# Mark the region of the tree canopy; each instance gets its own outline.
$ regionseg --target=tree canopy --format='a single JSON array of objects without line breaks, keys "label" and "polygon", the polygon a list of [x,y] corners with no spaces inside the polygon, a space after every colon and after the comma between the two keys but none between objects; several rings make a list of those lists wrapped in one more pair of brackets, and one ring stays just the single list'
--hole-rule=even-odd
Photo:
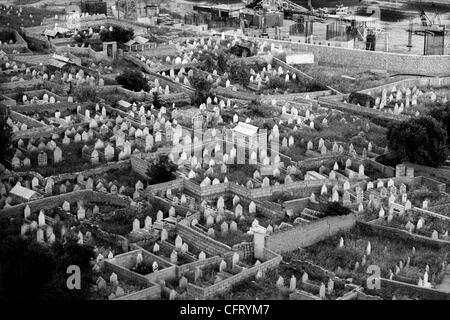
[{"label": "tree canopy", "polygon": [[441,123],[447,133],[447,145],[450,145],[450,102],[448,102],[440,105],[436,108],[432,109],[429,113],[429,115]]},{"label": "tree canopy", "polygon": [[177,165],[170,161],[167,155],[161,155],[152,162],[147,171],[147,174],[149,178],[149,184],[156,184],[170,181],[176,178],[174,173],[177,169]]},{"label": "tree canopy", "polygon": [[209,97],[211,93],[212,85],[207,79],[207,78],[197,71],[193,76],[190,81],[191,85],[195,90],[193,102],[198,105],[199,105],[206,102],[207,98]]},{"label": "tree canopy", "polygon": [[[90,294],[90,284],[92,280],[92,268],[90,264],[91,259],[95,256],[92,247],[85,245],[78,245],[74,239],[69,239],[63,243],[59,241],[50,246],[44,246],[29,239],[25,239],[18,236],[10,236],[0,240],[0,266],[0,299],[13,300],[17,299],[48,300],[79,300],[88,298]],[[81,289],[68,290],[67,281],[69,275],[66,269],[71,265],[76,265],[80,267],[81,273]]]},{"label": "tree canopy", "polygon": [[116,77],[116,81],[126,89],[138,92],[142,90],[147,91],[149,91],[150,87],[147,80],[144,76],[140,71],[126,70],[123,73]]},{"label": "tree canopy", "polygon": [[389,128],[387,133],[388,147],[396,156],[399,162],[408,161],[423,165],[436,167],[442,164],[447,158],[448,150],[446,145],[447,139],[447,133],[440,122],[429,116],[427,116],[408,120],[394,125]]},{"label": "tree canopy", "polygon": [[119,43],[125,43],[132,39],[134,36],[134,30],[130,28],[128,29],[118,26],[114,26],[112,31],[109,30],[109,28],[104,28],[100,33],[100,38],[102,42],[106,42],[115,41]]}]

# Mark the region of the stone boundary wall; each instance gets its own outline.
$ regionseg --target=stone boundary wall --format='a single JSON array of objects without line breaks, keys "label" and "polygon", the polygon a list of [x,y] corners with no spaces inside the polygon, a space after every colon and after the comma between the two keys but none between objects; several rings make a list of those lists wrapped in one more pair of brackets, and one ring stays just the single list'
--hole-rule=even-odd
[{"label": "stone boundary wall", "polygon": [[177,179],[167,182],[153,185],[149,185],[145,190],[147,192],[155,193],[159,193],[165,191],[169,189],[176,190],[183,189],[184,187],[184,179],[182,178],[177,178]]},{"label": "stone boundary wall", "polygon": [[411,242],[411,241],[419,243],[426,246],[437,248],[445,248],[450,249],[450,241],[443,240],[437,239],[439,240],[434,239],[424,236],[416,234],[412,234],[407,231],[396,228],[376,224],[376,219],[370,223],[359,221],[356,223],[358,228],[363,231],[369,234],[388,236],[392,238],[401,239]]},{"label": "stone boundary wall", "polygon": [[[310,52],[314,54],[315,62],[336,65],[361,67],[369,69],[379,69],[406,74],[430,76],[448,76],[450,72],[450,55],[415,55],[353,49],[329,46],[324,43],[324,45],[318,45],[280,40],[268,39],[264,39],[269,45],[272,43],[281,46],[288,51]],[[249,36],[249,40],[253,39]]]},{"label": "stone boundary wall", "polygon": [[72,180],[76,179],[81,172],[85,178],[95,175],[103,174],[109,171],[116,170],[125,170],[131,168],[129,159],[123,160],[115,162],[111,162],[107,163],[107,165],[100,167],[93,168],[78,172],[70,173],[64,173],[59,175],[51,176],[55,183],[57,183],[68,180]]},{"label": "stone boundary wall", "polygon": [[95,203],[100,202],[125,207],[130,204],[129,198],[121,196],[103,193],[90,190],[81,190],[72,192],[54,196],[47,197],[33,201],[23,203],[0,210],[0,214],[4,217],[13,217],[23,215],[24,208],[28,205],[33,213],[41,210],[54,208],[62,205],[66,200],[70,203],[74,203],[80,200]]},{"label": "stone boundary wall", "polygon": [[31,114],[39,112],[54,112],[58,110],[60,111],[69,110],[69,111],[76,110],[78,105],[82,106],[83,109],[90,103],[77,103],[63,102],[58,103],[40,105],[36,104],[24,105],[18,105],[11,107],[11,110],[15,111],[19,113],[24,113],[26,114],[31,113]]},{"label": "stone boundary wall", "polygon": [[20,88],[26,91],[35,89],[37,87],[43,84],[45,80],[39,79],[34,79],[30,80],[26,80],[18,82],[8,82],[0,83],[0,87],[1,91],[6,92],[12,90],[17,90],[17,88]]},{"label": "stone boundary wall", "polygon": [[32,118],[17,112],[13,110],[12,109],[10,115],[12,120],[24,123],[26,124],[28,128],[45,127],[46,125]]},{"label": "stone boundary wall", "polygon": [[[327,107],[332,109],[336,109],[348,113],[368,117],[371,119],[377,119],[390,122],[399,122],[410,119],[410,117],[403,115],[397,115],[386,112],[381,111],[377,109],[368,108],[364,106],[358,106],[353,104],[347,103],[326,97],[319,97],[318,100],[319,105]],[[349,95],[341,96],[341,100],[345,98]]]},{"label": "stone boundary wall", "polygon": [[334,235],[342,231],[349,230],[355,226],[356,222],[356,216],[352,214],[349,215],[333,217],[328,217],[312,222],[298,225],[291,228],[274,232],[266,237],[266,246],[267,248],[276,252],[286,252],[295,250],[301,247],[306,247],[314,244],[326,238]]},{"label": "stone boundary wall", "polygon": [[394,86],[398,88],[401,87],[407,87],[411,88],[415,86],[419,88],[424,87],[440,88],[445,87],[450,87],[450,77],[436,77],[432,78],[426,77],[427,78],[422,78],[406,79],[372,88],[359,91],[359,92],[367,94],[370,92],[371,96],[381,95],[384,88],[390,93]]},{"label": "stone boundary wall", "polygon": [[160,285],[155,284],[151,283],[151,287],[135,292],[129,294],[115,299],[113,300],[156,300],[160,298],[161,298],[161,289]]},{"label": "stone boundary wall", "polygon": [[89,47],[67,46],[54,46],[54,49],[55,47],[57,53],[69,53],[77,56],[81,55],[82,56],[87,56],[94,59],[102,61],[111,61],[111,60],[107,55],[105,50],[105,52],[101,51],[99,52],[95,51]]},{"label": "stone boundary wall", "polygon": [[286,210],[293,210],[293,213],[297,215],[298,214],[300,214],[303,210],[303,209],[307,207],[309,203],[309,197],[306,198],[296,199],[288,201],[285,201],[283,205],[285,211]]},{"label": "stone boundary wall", "polygon": [[214,256],[203,260],[199,260],[186,264],[178,266],[177,267],[177,273],[178,277],[180,277],[189,272],[194,271],[196,267],[206,267],[212,265],[218,264],[221,262],[222,258],[218,256]]},{"label": "stone boundary wall", "polygon": [[195,230],[188,226],[181,224],[177,224],[176,228],[178,235],[187,242],[198,249],[198,250],[203,251],[208,255],[213,256],[226,254],[224,253],[231,251],[230,247],[220,242],[213,239],[207,235]]},{"label": "stone boundary wall", "polygon": [[[135,250],[126,252],[115,257],[106,262],[112,263],[111,264],[110,268],[115,269],[119,272],[126,278],[133,279],[137,276],[142,276],[151,282],[155,282],[162,279],[164,281],[176,278],[176,270],[177,266],[154,254],[142,248]],[[139,252],[143,254],[143,261],[148,263],[148,260],[151,259],[157,262],[160,267],[158,271],[145,275],[141,275],[129,269],[130,266],[125,266],[124,264],[129,261],[133,264],[135,263],[135,259],[134,254],[137,254]]]}]

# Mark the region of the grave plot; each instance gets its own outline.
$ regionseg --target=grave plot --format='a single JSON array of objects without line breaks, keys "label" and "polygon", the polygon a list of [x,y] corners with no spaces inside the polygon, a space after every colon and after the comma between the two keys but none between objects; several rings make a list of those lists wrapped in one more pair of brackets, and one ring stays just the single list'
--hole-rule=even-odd
[{"label": "grave plot", "polygon": [[269,232],[285,221],[287,221],[283,215],[275,216],[271,216],[262,212],[253,201],[249,203],[246,201],[241,201],[238,195],[232,197],[226,197],[226,202],[224,197],[219,197],[218,199],[202,203],[203,213],[197,218],[191,220],[191,227],[198,231],[200,231],[217,240],[230,246],[247,241],[251,241],[252,236],[249,232],[250,227],[260,225],[268,228]]},{"label": "grave plot", "polygon": [[9,26],[14,29],[20,29],[20,27],[26,27],[39,26],[44,18],[54,16],[59,11],[55,11],[41,8],[29,7],[19,7],[11,5],[10,4],[6,5],[2,4],[0,7],[0,16],[4,24]]},{"label": "grave plot", "polygon": [[176,267],[172,264],[152,253],[142,249],[130,251],[116,256],[112,259],[105,260],[105,268],[113,271],[130,279],[141,276],[151,281],[164,280],[174,278],[176,274]]},{"label": "grave plot", "polygon": [[392,206],[388,214],[376,221],[377,224],[403,230],[409,231],[410,233],[425,236],[434,239],[446,240],[446,241],[450,240],[448,234],[450,227],[450,219],[445,219],[428,215],[427,216],[426,211],[422,211],[411,209],[405,211],[405,207],[399,206],[399,212],[395,212],[397,206]]},{"label": "grave plot", "polygon": [[450,216],[450,215],[442,212],[441,209],[444,209],[446,204],[450,203],[450,196],[445,193],[441,193],[435,190],[424,185],[418,185],[409,189],[407,193],[408,193],[407,197],[411,202],[413,206],[420,207],[424,207],[424,205],[429,208],[436,207],[440,210],[431,210],[437,212],[445,215]]},{"label": "grave plot", "polygon": [[[102,230],[108,233],[121,235],[126,237],[131,236],[131,232],[144,233],[148,236],[151,236],[149,223],[145,221],[149,221],[151,226],[151,218],[146,218],[152,215],[147,207],[139,208],[130,207],[113,209],[105,206],[104,211],[100,206],[98,212],[93,212],[93,217],[88,219],[90,222],[96,225]],[[145,228],[140,228],[141,225],[145,225]]]},{"label": "grave plot", "polygon": [[139,300],[146,299],[158,299],[159,297],[156,284],[151,283],[146,280],[138,277],[134,278],[129,278],[120,274],[106,270],[98,272],[93,282],[91,300],[101,300],[128,299],[132,300],[139,299]]},{"label": "grave plot", "polygon": [[441,88],[425,87],[421,87],[413,86],[412,88],[403,86],[394,86],[390,90],[384,88],[379,92],[374,94],[375,102],[375,108],[388,112],[396,114],[402,114],[419,116],[421,114],[426,114],[435,104],[444,103],[448,100],[450,92],[448,87]]},{"label": "grave plot", "polygon": [[[357,286],[347,284],[345,281],[325,272],[316,266],[308,264],[302,263],[296,260],[291,260],[288,258],[286,262],[282,262],[279,267],[278,272],[279,275],[276,283],[278,290],[290,292],[289,298],[293,300],[306,298],[307,299],[316,300],[320,299],[325,300],[333,300],[344,297],[346,295],[357,288]],[[289,286],[285,283],[289,280]]]},{"label": "grave plot", "polygon": [[18,98],[18,100],[16,100],[16,104],[21,105],[32,105],[36,104],[39,105],[52,104],[63,101],[68,101],[65,98],[46,90],[35,90],[31,91],[26,91],[22,96],[15,94],[7,94],[6,96],[13,99]]},{"label": "grave plot", "polygon": [[443,264],[445,265],[447,250],[428,247],[410,240],[404,240],[398,237],[389,237],[380,233],[376,235],[370,235],[357,227],[346,233],[342,233],[304,249],[292,252],[289,256],[293,259],[304,260],[312,263],[334,272],[339,277],[343,279],[353,278],[353,283],[365,287],[366,272],[368,265],[376,265],[380,267],[381,277],[407,283],[429,287],[435,287],[443,278]]}]

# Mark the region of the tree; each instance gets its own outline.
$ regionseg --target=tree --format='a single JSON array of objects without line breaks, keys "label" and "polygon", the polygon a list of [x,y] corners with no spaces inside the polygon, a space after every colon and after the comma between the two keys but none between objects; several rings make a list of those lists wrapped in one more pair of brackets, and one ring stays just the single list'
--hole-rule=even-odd
[{"label": "tree", "polygon": [[190,82],[192,86],[195,90],[193,102],[198,105],[199,105],[206,102],[207,98],[210,96],[211,92],[212,85],[207,79],[207,78],[202,75],[198,72],[193,74],[193,76]]},{"label": "tree", "polygon": [[102,42],[106,42],[115,41],[119,43],[125,43],[132,39],[134,36],[134,30],[130,28],[131,29],[127,29],[119,26],[114,26],[112,31],[111,31],[107,28],[103,29],[100,33],[100,38]]},{"label": "tree", "polygon": [[326,204],[325,203],[323,210],[326,216],[338,216],[347,215],[351,213],[351,210],[348,208],[342,205],[338,202],[330,202]]},{"label": "tree", "polygon": [[149,91],[150,88],[147,80],[141,72],[137,71],[129,70],[125,70],[122,74],[116,77],[116,81],[121,85],[127,89],[130,90],[138,92],[142,90],[147,91]]},{"label": "tree", "polygon": [[442,104],[437,107],[439,108],[436,108],[432,109],[429,113],[429,115],[441,123],[447,133],[447,145],[450,146],[450,102],[445,103],[447,104]]},{"label": "tree", "polygon": [[0,163],[6,165],[11,159],[13,154],[12,141],[12,130],[11,126],[7,122],[8,117],[7,114],[7,107],[0,104]]},{"label": "tree", "polygon": [[162,105],[160,97],[159,92],[155,91],[153,93],[153,100],[152,105],[153,103],[154,108],[159,109],[163,106]]},{"label": "tree", "polygon": [[220,52],[217,59],[217,66],[220,72],[224,73],[225,72],[228,70],[228,59],[225,53],[224,52]]},{"label": "tree", "polygon": [[158,158],[154,160],[147,170],[147,174],[149,178],[149,183],[154,184],[166,182],[175,179],[175,175],[174,173],[177,169],[177,165],[170,161],[167,155],[160,155]]},{"label": "tree", "polygon": [[395,154],[399,162],[408,161],[423,165],[436,167],[442,164],[447,158],[448,150],[446,144],[447,138],[447,134],[440,122],[429,116],[411,119],[389,127],[387,134],[388,146],[391,151]]},{"label": "tree", "polygon": [[242,61],[240,65],[235,64],[231,65],[229,69],[230,71],[230,77],[232,80],[237,82],[244,87],[248,85],[250,81],[250,76],[251,76],[250,72],[248,68]]}]

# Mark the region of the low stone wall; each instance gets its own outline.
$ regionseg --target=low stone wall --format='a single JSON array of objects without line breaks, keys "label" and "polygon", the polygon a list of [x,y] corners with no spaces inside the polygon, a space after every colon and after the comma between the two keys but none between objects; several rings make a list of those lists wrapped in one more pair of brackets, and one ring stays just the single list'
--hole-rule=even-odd
[{"label": "low stone wall", "polygon": [[450,87],[450,77],[435,77],[431,78],[427,77],[425,78],[420,78],[406,79],[380,86],[369,89],[359,91],[359,92],[368,94],[369,92],[373,96],[377,96],[377,95],[381,96],[383,89],[387,89],[387,92],[391,92],[394,86],[397,88],[401,87],[410,88],[415,86],[419,88],[428,87],[435,88]]},{"label": "low stone wall", "polygon": [[12,120],[20,122],[26,124],[28,128],[41,127],[45,127],[46,125],[32,118],[12,110],[10,115]]},{"label": "low stone wall", "polygon": [[156,300],[161,298],[161,289],[160,285],[154,284],[152,284],[152,286],[148,288],[135,292],[129,294],[115,299],[113,300]]},{"label": "low stone wall", "polygon": [[310,200],[309,201],[309,197],[306,198],[296,199],[284,202],[283,206],[285,210],[292,210],[295,215],[300,214],[303,210],[308,204]]},{"label": "low stone wall", "polygon": [[188,226],[181,224],[177,224],[176,229],[179,236],[198,250],[203,251],[210,256],[219,256],[231,251],[230,247],[220,242],[213,239],[207,235],[195,230]]},{"label": "low stone wall", "polygon": [[409,242],[416,242],[429,247],[437,248],[443,248],[450,249],[450,241],[443,240],[439,239],[435,239],[417,234],[413,234],[408,232],[407,230],[403,230],[396,228],[377,224],[376,221],[369,223],[358,221],[356,222],[359,229],[368,234],[383,236],[387,236],[393,239],[402,239]]},{"label": "low stone wall", "polygon": [[85,179],[91,176],[99,175],[113,170],[130,170],[131,168],[130,160],[129,159],[123,160],[116,162],[109,163],[105,166],[89,169],[79,172],[68,173],[64,173],[59,175],[51,176],[55,183],[59,183],[68,180],[75,180],[80,173],[82,173]]},{"label": "low stone wall", "polygon": [[0,83],[0,91],[5,92],[16,90],[20,88],[26,91],[29,90],[35,89],[44,83],[45,82],[41,79],[34,79],[30,80],[26,80],[18,82],[8,82]]},{"label": "low stone wall", "polygon": [[298,225],[292,228],[287,229],[274,232],[266,237],[266,246],[267,248],[276,252],[286,252],[295,250],[301,247],[306,247],[314,244],[326,238],[334,235],[339,232],[349,230],[354,227],[356,223],[356,218],[354,214],[344,216],[328,217],[308,223]]},{"label": "low stone wall", "polygon": [[189,283],[187,287],[187,293],[189,297],[199,299],[208,299],[212,298],[229,290],[235,285],[252,277],[255,276],[258,271],[265,272],[277,268],[282,259],[282,257],[274,253],[267,249],[264,249],[265,262],[247,269],[243,269],[242,271],[237,274],[230,277],[211,286],[204,288],[194,285]]},{"label": "low stone wall", "polygon": [[4,217],[13,217],[22,215],[27,204],[30,208],[31,212],[39,212],[40,210],[51,209],[62,205],[66,200],[70,203],[74,203],[80,200],[95,203],[106,203],[118,206],[127,207],[130,203],[130,199],[126,197],[98,192],[90,190],[80,190],[72,192],[54,196],[47,197],[33,201],[16,205],[11,207],[0,210],[0,214]]},{"label": "low stone wall", "polygon": [[383,290],[387,290],[389,291],[407,295],[414,295],[419,297],[425,300],[450,300],[450,292],[446,292],[434,289],[424,287],[403,282],[381,278],[381,286]]},{"label": "low stone wall", "polygon": [[[338,101],[325,97],[319,97],[318,100],[319,105],[338,110],[348,113],[368,117],[371,119],[377,119],[383,121],[387,123],[392,122],[399,122],[410,119],[409,117],[401,114],[397,115],[386,112],[376,109],[368,108],[364,106],[358,106],[354,104],[349,103],[345,103],[341,100],[342,101]],[[348,96],[341,96],[341,98],[345,98]]]},{"label": "low stone wall", "polygon": [[169,189],[174,190],[183,190],[184,186],[184,179],[182,178],[177,178],[177,179],[167,182],[148,186],[145,191],[148,192],[155,194],[158,193],[165,191]]},{"label": "low stone wall", "polygon": [[207,267],[207,266],[219,264],[221,262],[222,258],[218,256],[214,256],[203,260],[199,260],[186,264],[178,266],[177,267],[177,276],[180,277],[189,272],[193,271],[198,267]]}]

